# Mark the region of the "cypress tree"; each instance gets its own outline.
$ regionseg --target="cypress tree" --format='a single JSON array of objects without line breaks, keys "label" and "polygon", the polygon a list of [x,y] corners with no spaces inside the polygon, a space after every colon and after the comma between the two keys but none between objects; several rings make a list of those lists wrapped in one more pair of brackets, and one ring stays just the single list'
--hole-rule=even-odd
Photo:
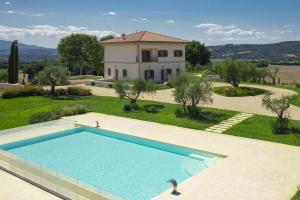
[{"label": "cypress tree", "polygon": [[9,56],[8,65],[9,63],[8,70],[8,82],[13,84],[17,82],[18,80],[18,66],[19,62],[18,51],[18,43],[15,39],[11,45],[11,51]]}]

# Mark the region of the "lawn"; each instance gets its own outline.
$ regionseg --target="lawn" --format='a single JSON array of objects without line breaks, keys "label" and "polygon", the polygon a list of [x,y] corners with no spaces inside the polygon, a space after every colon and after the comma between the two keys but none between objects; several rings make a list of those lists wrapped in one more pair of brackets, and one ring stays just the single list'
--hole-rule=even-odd
[{"label": "lawn", "polygon": [[[50,111],[64,106],[77,105],[79,104],[88,106],[89,111],[131,118],[155,122],[189,128],[201,130],[218,123],[230,117],[234,116],[237,112],[207,108],[203,108],[202,111],[206,117],[197,119],[183,118],[177,118],[173,112],[181,105],[154,102],[152,101],[139,101],[140,106],[144,108],[137,111],[129,112],[123,111],[123,106],[128,103],[128,100],[123,100],[113,97],[88,96],[90,97],[80,97],[73,99],[38,97],[29,97],[10,99],[0,99],[0,130],[21,126],[28,125],[28,119],[32,113],[44,111]],[[272,133],[270,122],[275,120],[275,118],[264,116],[255,115],[226,131],[225,134],[257,139],[293,145],[300,146],[300,134],[291,134],[282,135]],[[148,106],[155,107],[158,109],[158,113],[149,113],[145,111]],[[300,121],[291,121],[290,126],[294,126],[300,128]]]},{"label": "lawn", "polygon": [[300,88],[294,88],[292,89],[298,93],[298,95],[295,95],[291,102],[293,105],[300,107]]},{"label": "lawn", "polygon": [[187,118],[177,118],[173,112],[181,105],[160,103],[149,101],[139,101],[142,107],[148,107],[151,105],[157,108],[160,112],[156,113],[147,113],[144,109],[127,113],[123,111],[123,106],[128,103],[128,100],[120,100],[119,98],[111,97],[102,97],[90,96],[88,97],[79,97],[75,99],[53,99],[45,97],[32,97],[9,99],[0,99],[0,130],[10,128],[21,126],[28,125],[28,119],[32,113],[44,111],[50,111],[65,106],[81,104],[83,105],[87,105],[90,111],[119,116],[161,123],[202,130],[206,128],[230,117],[236,114],[236,112],[204,108],[202,111],[206,113],[207,117],[202,119],[194,120]]},{"label": "lawn", "polygon": [[295,195],[291,200],[300,200],[300,188],[297,193]]},{"label": "lawn", "polygon": [[[225,134],[250,138],[269,141],[274,142],[292,145],[300,146],[300,134],[289,133],[287,134],[274,134],[272,131],[272,126],[271,128],[270,122],[274,121],[275,119],[276,118],[271,117],[256,115],[234,126],[230,129],[225,132]],[[300,121],[291,121],[290,123],[290,127],[296,127],[300,128]]]}]

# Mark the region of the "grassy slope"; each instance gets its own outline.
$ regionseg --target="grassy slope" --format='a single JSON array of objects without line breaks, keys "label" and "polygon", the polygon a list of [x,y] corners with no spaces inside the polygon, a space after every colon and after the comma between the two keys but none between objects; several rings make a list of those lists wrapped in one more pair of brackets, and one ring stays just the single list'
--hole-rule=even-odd
[{"label": "grassy slope", "polygon": [[78,104],[83,104],[88,106],[90,111],[138,119],[185,127],[196,129],[204,129],[236,114],[235,112],[227,111],[223,111],[215,109],[203,109],[204,112],[209,112],[209,119],[195,120],[184,118],[177,118],[174,114],[175,109],[181,105],[168,104],[146,101],[140,101],[140,105],[155,105],[160,108],[159,113],[146,113],[144,110],[127,113],[123,111],[123,105],[129,102],[126,100],[120,100],[119,98],[109,97],[100,97],[92,96],[90,97],[84,97],[73,100],[57,100],[44,97],[33,97],[10,99],[8,100],[0,99],[0,130],[20,126],[27,125],[29,116],[33,113],[36,112],[52,110],[64,106]]},{"label": "grassy slope", "polygon": [[[300,146],[300,134],[274,134],[270,125],[270,122],[274,121],[275,119],[271,117],[256,115],[234,126],[230,129],[225,132],[225,134],[233,135],[238,136],[250,138],[263,140],[281,143],[293,145]],[[299,127],[300,129],[300,122],[298,121],[290,121],[290,126]]]}]

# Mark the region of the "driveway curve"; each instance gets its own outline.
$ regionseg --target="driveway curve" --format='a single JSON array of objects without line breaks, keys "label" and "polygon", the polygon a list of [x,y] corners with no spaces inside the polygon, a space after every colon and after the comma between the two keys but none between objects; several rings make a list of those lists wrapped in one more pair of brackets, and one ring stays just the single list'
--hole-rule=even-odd
[{"label": "driveway curve", "polygon": [[[219,95],[213,93],[213,103],[208,105],[200,105],[204,107],[214,108],[244,112],[262,115],[275,116],[273,113],[265,109],[261,104],[263,95],[243,97],[227,97]],[[173,89],[167,89],[165,90],[161,90],[157,91],[154,95],[144,95],[140,98],[146,100],[151,100],[161,102],[172,103],[176,103],[172,94]],[[267,90],[271,92],[273,97],[279,97],[283,95],[289,95],[289,96],[297,94],[297,93],[291,90],[273,87],[269,86],[257,85],[245,84],[241,84],[241,86],[245,86],[259,88]],[[94,95],[103,96],[118,96],[113,89],[109,88],[105,88],[89,86],[84,86],[91,89]],[[291,105],[290,109],[290,113],[291,119],[300,120],[300,108],[293,105]],[[224,83],[213,83],[214,87],[229,85]]]}]

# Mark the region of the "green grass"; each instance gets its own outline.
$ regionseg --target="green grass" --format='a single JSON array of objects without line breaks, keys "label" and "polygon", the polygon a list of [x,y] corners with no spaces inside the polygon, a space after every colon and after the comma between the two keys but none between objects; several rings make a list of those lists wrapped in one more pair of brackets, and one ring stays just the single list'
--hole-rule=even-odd
[{"label": "green grass", "polygon": [[[286,144],[300,146],[300,134],[291,133],[283,134],[275,134],[272,132],[272,128],[270,124],[271,122],[275,121],[275,118],[271,117],[256,115],[234,126],[230,129],[225,132],[225,134],[250,138],[268,141]],[[295,121],[291,120],[289,126],[291,127],[295,127],[300,128],[300,121]]]},{"label": "green grass", "polygon": [[119,98],[111,97],[102,97],[90,96],[88,97],[79,97],[75,99],[61,98],[52,99],[45,97],[32,97],[9,99],[0,99],[0,106],[1,110],[0,117],[0,130],[10,128],[21,126],[28,125],[28,120],[31,114],[37,112],[54,110],[61,107],[80,104],[87,106],[90,111],[119,116],[155,122],[196,129],[204,129],[236,114],[236,112],[205,108],[201,111],[206,112],[207,118],[197,120],[193,120],[188,118],[177,118],[173,112],[181,105],[160,103],[149,101],[139,101],[140,106],[145,106],[154,105],[159,109],[159,113],[147,113],[142,109],[138,111],[129,112],[129,113],[123,111],[123,105],[128,104],[128,100],[120,100]]},{"label": "green grass", "polygon": [[237,97],[250,96],[254,96],[264,94],[268,92],[268,91],[261,89],[257,88],[245,87],[238,87],[226,86],[222,86],[220,87],[215,87],[214,90],[215,93],[221,95],[229,97]]},{"label": "green grass", "polygon": [[[58,98],[38,97],[29,97],[10,99],[0,99],[0,130],[21,126],[28,125],[28,118],[34,113],[44,111],[49,111],[66,106],[77,105],[79,104],[87,106],[89,111],[137,119],[155,122],[189,128],[201,130],[218,123],[230,117],[234,116],[237,112],[206,108],[202,108],[202,114],[204,114],[205,118],[194,119],[186,118],[177,118],[173,112],[181,105],[154,102],[152,101],[139,101],[139,105],[143,108],[137,111],[129,112],[123,111],[123,105],[128,104],[128,100],[123,100],[113,97],[102,97],[90,96],[88,97],[82,97],[70,98],[62,97]],[[300,146],[300,134],[288,133],[290,134],[273,134],[270,122],[275,121],[275,118],[256,115],[234,126],[223,134],[232,135],[268,141],[292,145]],[[159,111],[158,113],[147,113],[144,108],[148,106],[156,107]],[[300,121],[291,121],[290,126],[300,128]]]},{"label": "green grass", "polygon": [[300,188],[297,193],[295,195],[291,200],[300,200]]},{"label": "green grass", "polygon": [[290,88],[292,89],[298,93],[298,94],[294,96],[291,102],[293,105],[300,107],[300,88]]}]

